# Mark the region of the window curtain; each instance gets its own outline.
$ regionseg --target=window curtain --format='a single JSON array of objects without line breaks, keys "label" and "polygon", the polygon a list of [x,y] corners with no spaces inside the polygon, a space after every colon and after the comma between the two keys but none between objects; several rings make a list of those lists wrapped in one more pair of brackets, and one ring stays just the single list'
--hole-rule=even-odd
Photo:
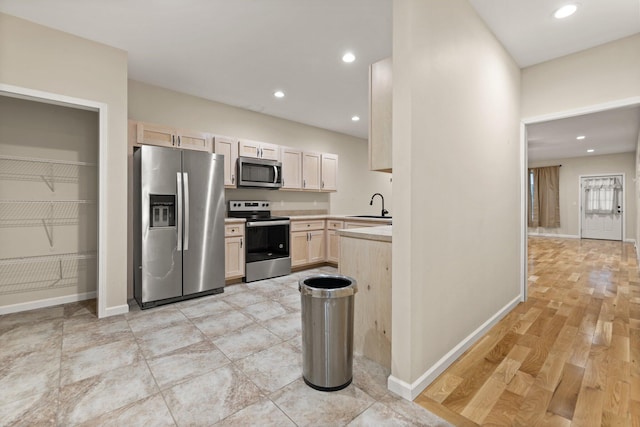
[{"label": "window curtain", "polygon": [[585,199],[585,214],[607,214],[616,213],[619,204],[619,198],[622,187],[620,180],[616,177],[611,177],[607,178],[593,178],[585,179],[584,183]]},{"label": "window curtain", "polygon": [[529,188],[528,227],[539,227],[556,228],[560,227],[559,194],[559,170],[560,166],[549,166],[551,167],[529,168]]}]

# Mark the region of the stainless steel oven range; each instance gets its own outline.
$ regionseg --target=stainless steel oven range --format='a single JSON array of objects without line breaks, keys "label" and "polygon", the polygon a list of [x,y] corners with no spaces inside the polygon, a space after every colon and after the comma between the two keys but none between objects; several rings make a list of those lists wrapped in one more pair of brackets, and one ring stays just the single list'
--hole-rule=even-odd
[{"label": "stainless steel oven range", "polygon": [[245,282],[250,282],[290,274],[291,270],[290,245],[290,220],[286,217],[271,217],[270,201],[229,201],[228,216],[236,218],[246,218],[245,251]]}]

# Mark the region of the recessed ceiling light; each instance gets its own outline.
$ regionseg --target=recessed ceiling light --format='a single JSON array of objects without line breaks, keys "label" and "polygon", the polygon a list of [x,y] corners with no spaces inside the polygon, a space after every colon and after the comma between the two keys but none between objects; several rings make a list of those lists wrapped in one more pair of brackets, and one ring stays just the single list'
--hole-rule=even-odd
[{"label": "recessed ceiling light", "polygon": [[566,5],[561,7],[555,11],[554,16],[557,19],[562,19],[568,17],[572,15],[576,12],[577,8],[577,5],[573,4],[568,4]]},{"label": "recessed ceiling light", "polygon": [[596,150],[592,149],[588,149],[587,152],[590,153],[594,152]]},{"label": "recessed ceiling light", "polygon": [[579,136],[577,136],[576,139],[579,140],[584,140],[585,138],[585,136],[583,135]]},{"label": "recessed ceiling light", "polygon": [[350,119],[355,122],[356,122],[360,120],[360,117],[358,116],[354,116]]},{"label": "recessed ceiling light", "polygon": [[283,98],[285,95],[283,91],[279,90],[277,91],[275,91],[273,95],[277,98]]},{"label": "recessed ceiling light", "polygon": [[343,62],[348,63],[350,63],[354,61],[355,60],[355,56],[353,53],[349,52],[348,52],[344,54],[342,58]]}]

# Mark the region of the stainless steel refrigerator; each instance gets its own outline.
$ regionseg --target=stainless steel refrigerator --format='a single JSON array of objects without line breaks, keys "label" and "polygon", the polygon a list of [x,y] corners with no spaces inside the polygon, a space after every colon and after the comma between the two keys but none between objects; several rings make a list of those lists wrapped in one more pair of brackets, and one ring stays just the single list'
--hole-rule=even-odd
[{"label": "stainless steel refrigerator", "polygon": [[204,152],[149,146],[142,146],[133,153],[134,196],[134,297],[143,309],[196,296],[222,292],[224,287],[225,254],[224,249],[224,220],[225,214],[223,165],[223,156]]}]

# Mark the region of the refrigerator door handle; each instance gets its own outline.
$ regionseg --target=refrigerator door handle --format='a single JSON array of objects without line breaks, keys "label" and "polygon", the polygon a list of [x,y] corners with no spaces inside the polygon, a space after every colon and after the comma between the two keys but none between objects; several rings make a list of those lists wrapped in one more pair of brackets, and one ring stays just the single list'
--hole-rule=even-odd
[{"label": "refrigerator door handle", "polygon": [[182,177],[180,172],[177,172],[176,180],[177,186],[177,235],[178,233],[177,240],[177,251],[182,251],[182,190]]},{"label": "refrigerator door handle", "polygon": [[185,218],[184,225],[184,249],[186,252],[189,248],[189,227],[190,223],[189,208],[190,203],[189,202],[189,190],[188,173],[183,173],[184,189],[184,202],[185,206],[184,211]]}]

